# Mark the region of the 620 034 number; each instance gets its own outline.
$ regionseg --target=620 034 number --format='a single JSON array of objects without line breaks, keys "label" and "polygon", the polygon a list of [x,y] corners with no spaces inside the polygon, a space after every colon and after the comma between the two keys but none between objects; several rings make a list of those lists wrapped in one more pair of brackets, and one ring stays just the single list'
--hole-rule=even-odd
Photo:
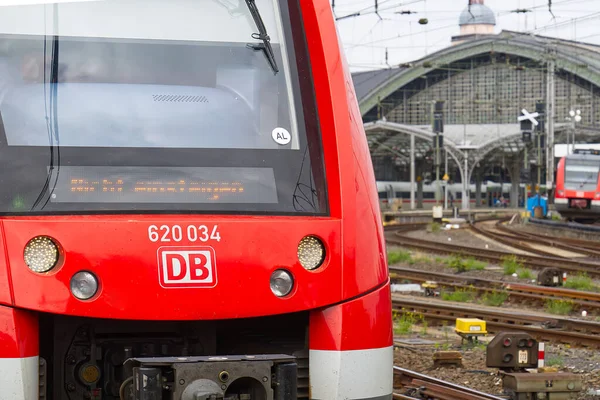
[{"label": "620 034 number", "polygon": [[148,237],[151,242],[180,242],[185,238],[190,242],[206,242],[210,240],[220,241],[221,239],[217,224],[210,228],[205,225],[189,225],[183,229],[180,225],[163,225],[159,226],[155,225],[148,226]]}]

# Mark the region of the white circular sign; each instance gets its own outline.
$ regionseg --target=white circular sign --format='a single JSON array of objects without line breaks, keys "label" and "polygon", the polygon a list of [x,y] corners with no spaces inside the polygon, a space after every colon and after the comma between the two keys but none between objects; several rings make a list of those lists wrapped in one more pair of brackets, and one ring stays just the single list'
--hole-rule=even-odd
[{"label": "white circular sign", "polygon": [[291,140],[291,134],[284,128],[277,127],[279,128],[275,128],[272,132],[272,137],[274,141],[280,145],[287,145]]}]

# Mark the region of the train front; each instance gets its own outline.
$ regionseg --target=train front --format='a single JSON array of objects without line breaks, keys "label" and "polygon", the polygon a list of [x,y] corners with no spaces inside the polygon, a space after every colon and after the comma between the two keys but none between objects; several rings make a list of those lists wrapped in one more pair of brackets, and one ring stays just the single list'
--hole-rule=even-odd
[{"label": "train front", "polygon": [[391,399],[393,357],[389,282],[373,171],[350,76],[341,55],[330,7],[326,0],[172,0],[26,1],[27,5],[0,7],[0,400],[176,400]]},{"label": "train front", "polygon": [[565,217],[580,221],[594,221],[600,219],[600,153],[596,150],[592,150],[576,149],[575,153],[562,158],[559,162],[557,168],[557,184],[554,202],[558,212]]}]

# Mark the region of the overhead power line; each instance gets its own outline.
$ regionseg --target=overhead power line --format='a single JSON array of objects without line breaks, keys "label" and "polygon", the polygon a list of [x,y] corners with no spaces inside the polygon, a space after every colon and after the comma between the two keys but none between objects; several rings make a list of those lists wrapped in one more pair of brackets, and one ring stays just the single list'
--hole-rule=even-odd
[{"label": "overhead power line", "polygon": [[371,14],[375,14],[379,16],[379,12],[389,10],[398,7],[425,1],[426,0],[417,0],[407,1],[387,7],[383,8],[378,8],[382,5],[389,2],[395,0],[385,0],[379,3],[378,4],[378,0],[374,0],[374,5],[343,16],[336,17],[336,21],[367,15]]}]

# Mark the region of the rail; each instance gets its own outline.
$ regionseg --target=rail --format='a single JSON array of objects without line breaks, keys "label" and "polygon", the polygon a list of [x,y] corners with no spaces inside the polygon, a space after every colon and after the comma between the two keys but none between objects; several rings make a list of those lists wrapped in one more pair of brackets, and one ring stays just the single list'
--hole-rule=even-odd
[{"label": "rail", "polygon": [[493,309],[486,307],[471,307],[445,303],[430,300],[409,298],[393,295],[391,300],[395,311],[408,311],[421,315],[426,319],[432,321],[439,321],[454,322],[456,318],[478,318],[486,321],[487,330],[491,333],[503,331],[520,331],[528,333],[539,340],[557,343],[563,343],[581,347],[600,348],[600,324],[592,322],[549,316],[541,314],[526,313],[522,311]]},{"label": "rail", "polygon": [[534,240],[542,239],[543,241],[551,246],[559,246],[568,245],[570,250],[576,247],[591,250],[596,250],[597,252],[600,245],[600,241],[596,241],[581,239],[543,235],[543,236],[521,231],[517,231],[503,224],[497,224],[497,229],[512,235],[517,235],[522,238]]},{"label": "rail", "polygon": [[514,231],[509,229],[504,226],[505,218],[496,222],[494,230],[487,229],[479,226],[479,221],[472,223],[469,228],[480,234],[511,247],[530,253],[546,256],[556,256],[555,252],[541,249],[534,247],[540,245],[554,249],[557,249],[571,253],[576,253],[587,256],[596,258],[600,258],[600,250],[598,250],[599,243],[593,248],[591,244],[583,245],[581,241],[577,241],[561,240],[561,238],[546,238]]},{"label": "rail", "polygon": [[548,301],[557,299],[568,300],[575,309],[587,311],[591,315],[600,315],[600,293],[588,292],[559,288],[547,287],[480,278],[458,275],[411,269],[394,266],[390,266],[389,269],[393,280],[407,280],[420,283],[428,281],[434,281],[441,287],[450,287],[454,289],[474,291],[482,295],[488,292],[504,291],[509,295],[509,300],[538,305],[543,305]]},{"label": "rail", "polygon": [[[505,400],[505,398],[485,393],[441,380],[422,374],[399,367],[394,366],[395,381],[401,384],[406,394],[394,393],[393,398],[398,399],[407,400],[427,398],[433,398],[441,400]],[[416,394],[418,392],[420,397],[411,397],[410,393]]]},{"label": "rail", "polygon": [[[426,224],[407,224],[400,227],[389,227],[386,231],[386,237],[387,243],[405,247],[412,248],[436,254],[461,254],[465,256],[471,256],[478,259],[498,264],[502,264],[506,256],[512,256],[513,253],[486,249],[435,242],[413,238],[403,235],[405,232],[422,228]],[[522,261],[525,266],[535,269],[541,269],[549,267],[554,267],[567,272],[576,274],[581,273],[585,273],[592,277],[600,277],[600,263],[596,261],[560,258],[561,257],[527,255],[518,255],[518,258]]]},{"label": "rail", "polygon": [[573,230],[580,231],[596,233],[600,233],[600,226],[596,225],[586,225],[574,222],[566,222],[549,220],[533,218],[529,218],[529,222],[534,224],[547,226],[565,228]]}]

